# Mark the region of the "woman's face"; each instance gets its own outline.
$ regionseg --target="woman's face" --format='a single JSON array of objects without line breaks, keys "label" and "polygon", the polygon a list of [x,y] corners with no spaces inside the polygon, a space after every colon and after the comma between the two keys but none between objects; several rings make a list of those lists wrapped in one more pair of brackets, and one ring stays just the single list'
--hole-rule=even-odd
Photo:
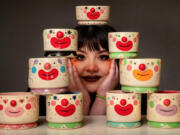
[{"label": "woman's face", "polygon": [[96,51],[96,50],[91,51],[86,47],[84,47],[77,51],[77,57],[73,59],[72,63],[76,66],[77,69],[81,80],[83,84],[87,87],[88,91],[89,92],[94,93],[92,92],[96,92],[97,89],[99,85],[100,85],[107,75],[108,74],[111,62],[111,59],[109,59],[109,55],[108,51],[102,48],[100,48],[100,51]]}]

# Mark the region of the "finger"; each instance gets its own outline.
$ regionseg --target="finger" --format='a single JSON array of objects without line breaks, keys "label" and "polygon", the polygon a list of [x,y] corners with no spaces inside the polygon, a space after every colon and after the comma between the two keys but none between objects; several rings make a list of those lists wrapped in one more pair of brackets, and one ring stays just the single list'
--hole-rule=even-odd
[{"label": "finger", "polygon": [[111,64],[109,72],[109,76],[112,77],[115,75],[116,65],[115,63],[115,59],[113,59],[111,63]]},{"label": "finger", "polygon": [[75,66],[73,66],[73,73],[75,78],[75,82],[77,86],[78,89],[83,90],[84,90],[84,86],[85,87],[82,83],[78,74],[78,72]]},{"label": "finger", "polygon": [[119,80],[119,71],[117,63],[116,65],[115,68],[116,66],[115,74],[115,78]]},{"label": "finger", "polygon": [[68,60],[68,64],[69,78],[69,85],[71,86],[68,86],[72,89],[74,89],[76,85],[74,79],[75,81],[75,78],[73,74],[72,64],[69,58]]}]

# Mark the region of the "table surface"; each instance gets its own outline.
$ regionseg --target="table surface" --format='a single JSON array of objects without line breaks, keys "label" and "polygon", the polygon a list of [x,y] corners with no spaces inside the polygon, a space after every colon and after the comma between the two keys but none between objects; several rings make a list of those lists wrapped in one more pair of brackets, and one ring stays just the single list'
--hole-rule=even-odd
[{"label": "table surface", "polygon": [[142,126],[138,128],[128,129],[120,129],[108,127],[106,124],[106,116],[102,115],[95,116],[91,115],[92,116],[85,116],[84,121],[84,126],[81,128],[69,130],[59,130],[47,128],[46,123],[45,116],[41,116],[39,119],[39,126],[36,128],[24,130],[0,130],[0,135],[112,135],[121,135],[119,134],[126,135],[132,135],[136,134],[143,135],[180,135],[180,128],[172,129],[164,129],[152,128],[148,127],[146,123],[145,116],[142,116]]}]

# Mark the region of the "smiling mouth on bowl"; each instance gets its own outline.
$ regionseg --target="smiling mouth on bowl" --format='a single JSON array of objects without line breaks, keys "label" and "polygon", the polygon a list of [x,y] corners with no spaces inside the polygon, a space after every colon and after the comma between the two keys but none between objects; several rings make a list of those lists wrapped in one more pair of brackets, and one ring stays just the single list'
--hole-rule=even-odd
[{"label": "smiling mouth on bowl", "polygon": [[82,77],[84,81],[85,80],[87,82],[93,82],[91,83],[96,82],[102,77],[100,76],[98,76],[94,75],[96,76],[84,76]]}]

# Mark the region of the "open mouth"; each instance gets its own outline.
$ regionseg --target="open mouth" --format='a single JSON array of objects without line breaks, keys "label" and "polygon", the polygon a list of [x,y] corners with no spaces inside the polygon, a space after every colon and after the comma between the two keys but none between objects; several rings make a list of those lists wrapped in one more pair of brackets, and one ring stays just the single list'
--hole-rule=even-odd
[{"label": "open mouth", "polygon": [[114,108],[115,112],[119,114],[120,115],[126,116],[127,115],[131,114],[133,110],[133,108],[132,104],[127,104],[129,105],[125,106],[124,107],[117,104],[114,106]]},{"label": "open mouth", "polygon": [[117,41],[116,43],[116,47],[120,50],[125,51],[129,51],[133,46],[133,45],[132,41],[128,41],[127,43],[122,43],[121,41]]},{"label": "open mouth", "polygon": [[156,107],[156,112],[163,116],[172,116],[176,114],[177,112],[177,107],[178,106],[174,105],[167,107],[163,107],[162,105],[158,104]]},{"label": "open mouth", "polygon": [[88,12],[87,15],[88,18],[94,20],[99,18],[100,14],[99,12],[93,12],[95,13]]},{"label": "open mouth", "polygon": [[12,112],[14,111],[9,111],[9,113],[13,113],[16,114],[20,112],[21,111]]},{"label": "open mouth", "polygon": [[68,37],[64,37],[63,39],[59,39],[55,37],[52,37],[50,41],[53,47],[60,49],[64,49],[68,47],[71,43],[71,39]]},{"label": "open mouth", "polygon": [[45,71],[41,69],[41,71],[40,69],[38,73],[40,78],[44,80],[51,80],[55,79],[58,75],[58,70],[57,69],[53,69],[49,72],[45,72]]},{"label": "open mouth", "polygon": [[96,82],[102,77],[100,76],[83,76],[82,78],[87,82]]},{"label": "open mouth", "polygon": [[142,76],[148,76],[150,74],[142,74],[138,73],[137,75]]},{"label": "open mouth", "polygon": [[57,105],[55,108],[56,113],[62,116],[66,117],[71,115],[75,112],[76,108],[75,105],[72,104],[67,107],[66,108],[60,105]]}]

